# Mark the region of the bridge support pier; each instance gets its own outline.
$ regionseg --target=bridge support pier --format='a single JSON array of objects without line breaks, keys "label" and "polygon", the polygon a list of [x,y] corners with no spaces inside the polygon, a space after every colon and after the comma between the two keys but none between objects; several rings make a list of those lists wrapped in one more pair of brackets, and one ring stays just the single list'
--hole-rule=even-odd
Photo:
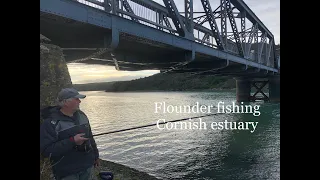
[{"label": "bridge support pier", "polygon": [[272,102],[280,102],[280,76],[276,75],[269,78],[269,101]]},{"label": "bridge support pier", "polygon": [[236,98],[238,102],[248,102],[250,101],[251,85],[251,80],[248,78],[240,77],[242,78],[239,77],[235,78],[236,82]]}]

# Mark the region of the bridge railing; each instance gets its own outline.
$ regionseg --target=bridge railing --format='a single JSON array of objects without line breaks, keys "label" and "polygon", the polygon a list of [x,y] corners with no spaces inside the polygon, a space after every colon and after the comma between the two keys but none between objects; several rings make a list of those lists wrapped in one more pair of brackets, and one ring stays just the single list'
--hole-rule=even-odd
[{"label": "bridge railing", "polygon": [[92,7],[103,10],[105,10],[104,0],[74,0],[79,2],[81,2],[79,3],[85,4]]},{"label": "bridge railing", "polygon": [[[79,2],[95,8],[100,9],[105,11],[136,22],[174,35],[179,36],[179,34],[168,12],[167,8],[151,0],[75,0]],[[246,58],[252,61],[266,65],[274,68],[273,43],[269,37],[269,42],[266,42],[268,38],[266,32],[262,33],[258,28],[259,24],[252,23],[252,27],[245,30],[242,23],[243,17],[241,20],[241,32],[239,32],[239,37],[241,38],[243,50]],[[206,17],[198,16],[200,17],[193,18],[193,33],[194,41],[196,42],[212,48],[218,48],[217,43],[212,30],[203,25]],[[230,32],[223,32],[222,27],[219,34],[224,41],[225,45],[225,51],[235,55],[239,55],[239,48],[236,42],[234,33]],[[216,20],[221,20],[223,16],[222,9],[219,14],[220,5],[217,9],[213,11],[213,15]],[[179,13],[180,18],[185,25],[185,17]],[[252,47],[252,41],[259,46]],[[241,11],[234,13],[240,15]],[[264,47],[260,45],[264,43]],[[227,0],[221,0],[222,2]]]}]

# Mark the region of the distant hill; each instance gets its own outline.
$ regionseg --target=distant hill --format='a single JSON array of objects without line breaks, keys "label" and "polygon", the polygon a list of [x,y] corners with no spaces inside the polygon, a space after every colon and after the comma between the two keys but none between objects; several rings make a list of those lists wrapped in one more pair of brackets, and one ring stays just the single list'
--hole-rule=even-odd
[{"label": "distant hill", "polygon": [[[194,76],[190,76],[187,74],[163,74],[159,73],[148,77],[127,81],[106,82],[98,83],[78,84],[74,84],[74,87],[80,91],[96,91],[115,92],[138,91],[174,91],[200,91],[204,90],[227,89],[236,89],[236,83],[235,79],[230,77],[212,76],[199,76],[201,75]],[[268,92],[268,83],[263,89],[264,92]],[[256,88],[252,87],[252,93],[257,92]]]},{"label": "distant hill", "polygon": [[235,80],[229,77],[207,76],[203,76],[197,75],[191,76],[188,74],[165,74],[159,73],[154,75],[147,77],[129,81],[122,81],[116,82],[110,86],[108,86],[104,91],[111,92],[134,91],[175,91],[198,90],[204,90],[220,88],[223,89],[230,89],[235,88]]},{"label": "distant hill", "polygon": [[191,76],[188,74],[165,74],[160,73],[147,77],[128,81],[106,82],[100,83],[76,84],[73,86],[80,91],[102,91],[113,92],[136,91],[174,91],[197,90],[220,89],[230,89],[235,88],[235,80],[229,77],[203,76],[197,75]]},{"label": "distant hill", "polygon": [[[94,91],[117,92],[137,91],[141,92],[146,91],[148,92],[153,91],[197,91],[223,89],[227,89],[231,90],[236,88],[236,81],[233,77],[211,76],[199,76],[201,75],[194,76],[190,76],[186,74],[163,74],[159,73],[148,77],[127,81],[105,82],[98,83],[78,84],[72,84],[76,89],[80,91]],[[261,90],[264,92],[268,92],[268,84]],[[254,93],[258,90],[252,86],[250,91]]]},{"label": "distant hill", "polygon": [[102,91],[106,90],[109,86],[111,86],[116,82],[103,82],[99,83],[95,83],[79,84],[73,84],[74,88],[75,88],[79,91]]}]

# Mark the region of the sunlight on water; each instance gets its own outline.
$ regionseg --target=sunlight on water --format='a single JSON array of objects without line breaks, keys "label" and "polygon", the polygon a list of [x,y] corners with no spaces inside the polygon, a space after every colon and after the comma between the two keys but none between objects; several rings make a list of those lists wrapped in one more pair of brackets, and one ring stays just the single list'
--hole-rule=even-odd
[{"label": "sunlight on water", "polygon": [[[207,129],[184,129],[160,130],[155,126],[95,137],[100,152],[101,158],[126,165],[148,173],[162,179],[276,179],[280,179],[280,104],[276,104],[260,102],[245,103],[245,104],[260,105],[261,115],[256,117],[251,114],[232,113],[206,117],[200,119],[207,124]],[[172,120],[198,116],[202,113],[155,113],[155,102],[164,102],[169,106],[195,105],[198,101],[199,105],[213,105],[212,111],[217,112],[217,105],[219,101],[223,101],[225,105],[230,104],[235,101],[235,91],[199,92],[186,92],[114,93],[94,91],[82,92],[88,96],[82,100],[81,108],[89,117],[94,134],[156,123],[158,119]],[[243,130],[214,130],[209,126],[213,122],[225,122],[258,122],[254,132]],[[198,118],[189,122],[199,122]]]}]

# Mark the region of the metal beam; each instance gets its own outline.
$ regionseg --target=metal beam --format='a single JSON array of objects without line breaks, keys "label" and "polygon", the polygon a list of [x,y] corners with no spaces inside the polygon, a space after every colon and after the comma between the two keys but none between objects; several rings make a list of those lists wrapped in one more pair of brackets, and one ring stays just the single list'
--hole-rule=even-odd
[{"label": "metal beam", "polygon": [[193,34],[194,25],[193,24],[193,0],[185,0],[185,24],[186,28],[189,33]]},{"label": "metal beam", "polygon": [[221,24],[221,30],[222,40],[225,45],[226,49],[228,49],[227,38],[227,13],[226,0],[220,0],[220,8]]},{"label": "metal beam", "polygon": [[270,62],[270,59],[269,61],[271,51],[273,48],[273,43],[274,45],[273,40],[274,39],[270,39],[269,41],[269,45],[267,46],[268,48],[266,52],[266,60]]},{"label": "metal beam", "polygon": [[272,41],[273,39],[272,44],[272,49],[274,58],[274,62],[275,66],[274,68],[279,69],[280,67],[280,63],[279,65],[280,61],[280,51],[279,53],[279,57],[277,57],[275,45],[275,42],[273,38]]},{"label": "metal beam", "polygon": [[[164,15],[163,18],[164,21],[166,26],[172,29],[172,27],[166,15]],[[172,30],[168,31],[173,34],[174,32],[175,31],[170,31]]]},{"label": "metal beam", "polygon": [[244,57],[243,49],[242,45],[240,41],[240,37],[237,29],[237,25],[233,15],[231,6],[230,1],[231,0],[225,0],[226,6],[227,14],[229,18],[230,22],[234,37],[236,42],[236,47],[237,45],[238,52],[240,56]]},{"label": "metal beam", "polygon": [[219,32],[218,27],[216,23],[215,19],[212,12],[211,6],[209,2],[209,0],[201,0],[204,10],[206,13],[207,18],[211,28],[214,39],[215,38],[217,45],[219,49],[220,50],[224,50],[226,49]]},{"label": "metal beam", "polygon": [[[157,23],[160,23],[158,24],[163,25],[164,15],[164,13],[160,12],[158,14]],[[159,26],[158,25],[158,29],[163,30],[163,28]]]},{"label": "metal beam", "polygon": [[[171,26],[171,25],[165,13],[161,12],[159,14],[159,24],[163,26],[163,22],[165,22],[166,27],[170,28],[168,29],[173,29]],[[161,30],[163,30],[163,27],[159,26],[157,27]],[[175,31],[169,30],[169,31],[172,35],[174,32]]]},{"label": "metal beam", "polygon": [[255,32],[257,29],[256,30],[257,26],[256,24],[254,25],[253,25],[250,33],[248,41],[246,47],[247,57],[250,57],[251,47],[252,41],[255,34]]},{"label": "metal beam", "polygon": [[113,14],[117,14],[118,16],[118,12],[117,12],[119,9],[119,0],[112,0],[112,12]]},{"label": "metal beam", "polygon": [[171,18],[173,23],[175,26],[177,31],[180,36],[185,37],[186,33],[187,34],[186,30],[187,32],[186,28],[185,28],[177,8],[173,0],[163,0],[163,2],[167,8],[169,17]]},{"label": "metal beam", "polygon": [[[265,38],[267,38],[266,35],[268,34],[264,33],[261,38],[261,40],[259,44],[258,45],[258,63],[261,63],[261,57],[263,50],[264,44],[265,44],[267,39]],[[266,58],[265,60],[267,60]]]},{"label": "metal beam", "polygon": [[176,6],[174,2],[174,0],[163,0],[164,3],[168,11],[168,14],[169,16],[172,20],[174,24],[179,35],[180,36],[184,37],[188,34],[186,29],[183,23],[182,18],[181,18]]},{"label": "metal beam", "polygon": [[209,40],[209,34],[205,34],[202,39],[202,41],[204,41],[209,42],[210,38]]},{"label": "metal beam", "polygon": [[255,45],[254,56],[254,61],[256,61],[257,63],[258,59],[258,38],[259,34],[258,33],[259,29],[257,27],[255,30],[254,39],[254,43],[256,46]]},{"label": "metal beam", "polygon": [[[130,6],[130,4],[126,1],[128,0],[122,0],[122,3],[127,12],[131,13],[131,14],[135,15],[135,14]],[[139,23],[138,19],[134,18],[134,16],[130,16],[132,20]]]},{"label": "metal beam", "polygon": [[[241,15],[241,38],[242,38],[241,40],[244,47],[246,44],[246,24],[245,20],[246,18],[246,14],[244,10],[240,15]],[[247,54],[246,49],[247,48],[243,48],[244,54]]]},{"label": "metal beam", "polygon": [[112,8],[112,2],[111,1],[113,0],[104,0],[103,5],[105,11],[109,13],[111,12]]},{"label": "metal beam", "polygon": [[267,32],[268,38],[273,39],[273,35],[261,21],[255,14],[246,4],[243,0],[230,0],[231,2],[236,8],[240,10],[240,12],[244,11],[246,12],[246,16],[252,23],[253,24],[258,24],[258,29],[259,29],[263,32]]}]

